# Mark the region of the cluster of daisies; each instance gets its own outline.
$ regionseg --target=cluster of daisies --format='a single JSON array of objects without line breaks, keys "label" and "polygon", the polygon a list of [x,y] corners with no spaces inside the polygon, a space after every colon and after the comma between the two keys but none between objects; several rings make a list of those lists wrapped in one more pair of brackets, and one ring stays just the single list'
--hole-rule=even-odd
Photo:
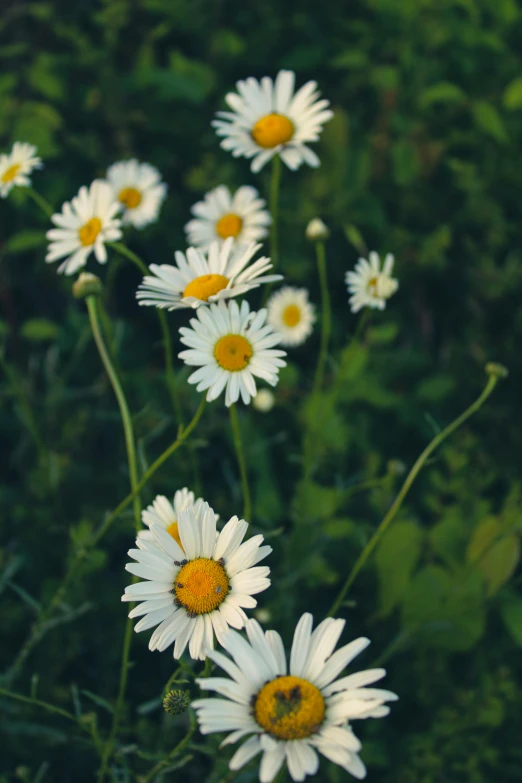
[{"label": "cluster of daisies", "polygon": [[[193,703],[203,733],[231,731],[222,744],[243,742],[229,763],[234,771],[261,753],[260,781],[270,783],[285,762],[295,782],[317,773],[320,753],[358,778],[365,777],[365,768],[359,757],[360,743],[350,727],[353,719],[382,717],[389,712],[386,703],[397,698],[393,693],[370,686],[386,674],[381,668],[338,676],[369,642],[360,638],[335,651],[345,620],[327,618],[312,631],[312,615],[304,614],[296,628],[288,662],[280,634],[265,630],[245,613],[258,605],[255,596],[270,587],[269,566],[259,565],[271,552],[260,534],[247,538],[248,522],[234,517],[219,528],[219,519],[211,507],[186,489],[177,491],[172,502],[160,495],[141,515],[145,529],[139,533],[126,570],[140,579],[127,587],[121,600],[135,603],[128,616],[139,619],[135,631],[152,631],[148,648],[163,651],[172,646],[175,659],[187,650],[194,660],[209,658],[229,676],[199,679],[200,688],[215,692],[218,698],[202,698]],[[272,220],[256,188],[243,185],[234,193],[221,184],[192,207],[192,218],[185,226],[188,250],[175,252],[174,264],[151,264],[136,293],[139,304],[169,310],[190,309],[195,316],[179,330],[182,361],[195,369],[188,379],[210,402],[224,393],[226,407],[240,400],[264,412],[271,409],[275,398],[268,388],[257,390],[256,379],[275,387],[287,353],[279,348],[301,345],[311,334],[316,317],[306,289],[286,286],[272,293],[266,307],[254,312],[243,297],[262,285],[280,282],[283,276],[274,273],[270,258],[259,254]],[[276,155],[291,170],[320,164],[311,147],[332,115],[328,101],[321,98],[313,80],[295,92],[293,72],[281,71],[273,82],[270,78],[239,80],[236,91],[225,96],[230,111],[220,112],[213,124],[224,149],[251,160],[251,171],[258,172]],[[141,229],[157,220],[168,190],[156,168],[133,159],[111,165],[104,177],[83,188],[53,216],[46,262],[60,261],[58,271],[72,276],[85,266],[91,253],[101,265],[107,263],[107,246],[120,240],[125,226]],[[372,253],[345,276],[353,313],[364,307],[382,309],[399,286],[392,276],[393,256],[387,255],[382,266],[378,254]],[[0,196],[5,197],[15,185],[30,186],[29,174],[42,165],[33,145],[16,143],[10,155],[0,155]],[[317,219],[308,225],[307,236],[313,240],[324,239],[326,227]],[[214,649],[215,640],[228,654]]]}]

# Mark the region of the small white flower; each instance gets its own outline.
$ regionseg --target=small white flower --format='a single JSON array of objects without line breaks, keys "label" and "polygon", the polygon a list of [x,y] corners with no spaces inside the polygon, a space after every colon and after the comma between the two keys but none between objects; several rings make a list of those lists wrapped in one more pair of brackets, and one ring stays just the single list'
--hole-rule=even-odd
[{"label": "small white flower", "polygon": [[41,168],[43,164],[40,158],[36,156],[37,148],[32,144],[21,142],[15,142],[10,153],[4,153],[0,155],[0,197],[5,198],[9,193],[12,188],[16,186],[29,187],[31,183],[29,176],[33,170]]},{"label": "small white flower", "polygon": [[281,336],[274,332],[271,326],[265,324],[267,313],[265,309],[252,313],[247,302],[243,301],[240,308],[234,300],[228,303],[220,302],[207,308],[198,308],[197,317],[190,320],[192,329],[184,327],[180,328],[181,342],[189,348],[178,355],[186,364],[200,367],[188,379],[189,383],[197,384],[197,392],[207,390],[206,400],[213,401],[226,389],[225,402],[227,408],[241,398],[246,405],[257,393],[255,377],[259,377],[272,386],[277,385],[279,369],[287,364],[282,357],[286,356],[286,352],[273,349],[280,342]]},{"label": "small white flower", "polygon": [[308,290],[286,286],[272,295],[267,304],[268,314],[268,323],[282,336],[281,344],[287,346],[296,346],[302,344],[312,332],[315,319],[315,313],[314,306],[308,301]]},{"label": "small white flower", "polygon": [[[148,529],[153,524],[160,525],[181,547],[181,541],[179,535],[178,517],[181,512],[188,508],[195,507],[196,514],[204,501],[200,497],[196,500],[193,492],[188,490],[186,487],[176,491],[172,503],[164,496],[158,495],[150,506],[146,509],[142,511],[142,522]],[[153,540],[152,534],[149,529],[138,532],[138,538],[142,537],[149,540]]]},{"label": "small white flower", "polygon": [[379,255],[373,251],[369,254],[369,261],[363,258],[359,258],[354,271],[347,272],[345,278],[351,296],[349,300],[351,311],[355,313],[365,306],[376,309],[385,310],[386,302],[398,289],[398,281],[391,277],[394,261],[393,254],[387,254],[385,258],[382,270],[381,271]]},{"label": "small white flower", "polygon": [[122,601],[142,602],[128,613],[130,618],[143,617],[135,626],[136,633],[157,626],[149,642],[149,649],[163,651],[175,641],[173,653],[176,659],[180,658],[188,643],[191,658],[204,660],[208,650],[214,647],[214,633],[220,644],[229,626],[240,630],[247,620],[244,609],[253,609],[258,603],[253,596],[269,587],[269,567],[256,565],[272,551],[271,546],[262,546],[263,536],[257,535],[242,543],[248,527],[247,521],[232,517],[217,535],[216,516],[206,502],[180,510],[178,517],[179,544],[160,524],[150,520],[151,540],[142,536],[137,539],[137,549],[131,549],[128,554],[138,563],[126,564],[126,570],[145,580],[126,587]]},{"label": "small white flower", "polygon": [[98,262],[103,265],[107,260],[106,242],[121,239],[120,220],[115,218],[120,205],[115,201],[111,186],[103,180],[95,180],[88,189],[84,186],[80,188],[78,195],[69,202],[64,203],[61,213],[54,214],[50,220],[58,227],[47,231],[46,237],[51,240],[46,258],[47,264],[66,257],[57,269],[59,273],[63,272],[67,275],[72,275],[86,264],[89,254],[93,251]]},{"label": "small white flower", "polygon": [[230,237],[222,243],[216,241],[211,243],[206,253],[203,249],[189,248],[185,254],[179,251],[174,254],[177,265],[150,265],[150,270],[156,276],[146,276],[140,285],[136,295],[140,305],[154,306],[171,310],[190,307],[195,309],[204,304],[243,295],[262,284],[281,280],[283,276],[264,274],[273,267],[269,258],[263,256],[249,265],[253,257],[262,245],[253,243],[247,246],[241,246],[234,243],[234,239]]},{"label": "small white flower", "polygon": [[275,155],[279,154],[284,163],[292,170],[298,169],[303,162],[315,168],[320,165],[319,157],[306,144],[318,140],[323,126],[333,115],[327,100],[320,100],[316,82],[310,81],[294,93],[295,73],[283,70],[278,73],[274,83],[271,78],[265,77],[259,82],[253,78],[237,82],[238,93],[228,93],[225,99],[232,112],[217,112],[220,119],[212,121],[218,136],[224,136],[221,147],[232,152],[234,157],[252,158],[251,171],[258,172]]},{"label": "small white flower", "polygon": [[195,204],[191,210],[196,217],[185,225],[189,245],[206,250],[213,241],[221,242],[231,236],[238,243],[245,244],[260,240],[267,236],[267,227],[271,222],[270,214],[265,208],[265,202],[254,187],[246,186],[241,187],[232,195],[227,186],[221,185],[205,195],[204,200]]},{"label": "small white flower", "polygon": [[397,696],[392,692],[367,686],[381,679],[386,674],[384,669],[365,670],[337,679],[342,670],[370,643],[367,638],[359,638],[333,652],[345,625],[344,620],[330,618],[325,620],[312,632],[313,615],[303,614],[296,628],[288,667],[282,640],[278,633],[270,630],[265,632],[254,619],[246,622],[247,642],[239,633],[228,631],[221,642],[234,661],[221,653],[210,650],[207,655],[233,679],[219,677],[197,680],[200,687],[217,693],[221,698],[204,698],[193,701],[202,734],[232,731],[221,745],[234,743],[249,736],[230,761],[230,770],[238,770],[258,754],[262,753],[259,778],[262,783],[270,783],[285,762],[293,781],[303,781],[307,775],[316,775],[319,765],[318,752],[359,779],[366,777],[366,769],[358,754],[361,744],[354,734],[349,722],[356,719],[384,717],[390,711],[384,702],[397,700]]},{"label": "small white flower", "polygon": [[308,240],[313,241],[324,240],[328,239],[330,232],[328,228],[320,218],[313,218],[308,224],[305,231],[305,235]]},{"label": "small white flower", "polygon": [[268,412],[274,407],[275,403],[275,396],[271,390],[265,388],[261,388],[257,393],[252,402],[253,407],[257,410],[264,413]]},{"label": "small white flower", "polygon": [[123,211],[122,218],[123,224],[130,224],[139,229],[157,220],[161,206],[166,196],[167,190],[166,184],[161,181],[161,175],[157,169],[146,163],[141,163],[135,159],[116,163],[107,170],[107,178],[113,189],[115,198]]}]

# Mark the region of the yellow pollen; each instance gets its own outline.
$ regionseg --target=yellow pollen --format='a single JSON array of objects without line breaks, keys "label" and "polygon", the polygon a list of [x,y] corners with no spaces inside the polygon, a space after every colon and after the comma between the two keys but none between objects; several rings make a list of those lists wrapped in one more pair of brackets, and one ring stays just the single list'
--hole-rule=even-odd
[{"label": "yellow pollen", "polygon": [[175,596],[178,602],[192,615],[198,615],[212,612],[223,602],[229,591],[229,580],[224,568],[220,563],[208,558],[197,558],[189,562],[181,568],[177,575],[174,585]]},{"label": "yellow pollen", "polygon": [[102,228],[102,224],[99,218],[93,217],[81,228],[79,230],[79,238],[82,245],[87,246],[94,244],[95,241]]},{"label": "yellow pollen", "polygon": [[291,120],[285,116],[277,113],[272,113],[263,117],[256,122],[251,133],[253,139],[260,147],[267,148],[273,148],[290,141],[294,134],[294,126]]},{"label": "yellow pollen", "polygon": [[236,372],[245,369],[249,363],[253,353],[253,349],[249,341],[244,337],[240,335],[229,334],[219,339],[214,348],[214,355],[219,365],[224,369],[230,372]]},{"label": "yellow pollen", "polygon": [[222,275],[218,274],[210,274],[197,277],[188,284],[184,290],[183,297],[194,297],[203,301],[208,301],[210,297],[227,287],[229,279]]},{"label": "yellow pollen", "polygon": [[282,317],[285,325],[291,327],[296,326],[300,322],[301,318],[301,312],[299,307],[295,305],[290,305],[285,308]]},{"label": "yellow pollen", "polygon": [[131,187],[126,187],[121,190],[118,197],[120,202],[124,204],[128,209],[133,209],[137,207],[141,203],[142,199],[142,195],[138,189]]},{"label": "yellow pollen", "polygon": [[219,219],[216,224],[216,233],[223,239],[230,237],[236,238],[240,233],[242,229],[243,222],[241,217],[230,212]]},{"label": "yellow pollen", "polygon": [[378,283],[378,277],[374,277],[369,280],[368,285],[368,291],[370,295],[374,297],[378,297],[378,293],[377,289]]},{"label": "yellow pollen", "polygon": [[254,705],[254,716],[260,726],[277,739],[286,740],[302,739],[318,732],[325,716],[325,704],[323,696],[318,688],[306,680],[292,676],[281,676],[263,686],[257,695]]},{"label": "yellow pollen", "polygon": [[167,533],[176,541],[183,551],[184,551],[180,538],[178,526],[178,522],[172,522],[167,528]]},{"label": "yellow pollen", "polygon": [[21,164],[14,164],[6,170],[2,176],[1,181],[5,183],[10,182],[16,177],[21,167]]}]

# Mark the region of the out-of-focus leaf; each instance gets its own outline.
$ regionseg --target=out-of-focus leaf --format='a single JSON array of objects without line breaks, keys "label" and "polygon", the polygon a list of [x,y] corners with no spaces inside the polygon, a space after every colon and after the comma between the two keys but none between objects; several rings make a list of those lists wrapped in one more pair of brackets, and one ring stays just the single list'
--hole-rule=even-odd
[{"label": "out-of-focus leaf", "polygon": [[5,248],[7,252],[14,254],[40,247],[43,247],[46,243],[45,233],[39,231],[29,230],[25,230],[11,236],[6,243]]},{"label": "out-of-focus leaf", "polygon": [[404,595],[410,582],[411,576],[420,556],[423,533],[416,523],[408,521],[401,521],[395,523],[384,535],[378,545],[375,555],[375,559],[379,583],[380,600],[379,601],[380,613],[384,616],[390,613]]},{"label": "out-of-focus leaf", "polygon": [[508,139],[503,120],[495,107],[490,103],[483,101],[479,101],[472,105],[472,112],[475,123],[477,127],[500,143],[505,143]]},{"label": "out-of-focus leaf", "polygon": [[457,103],[462,102],[466,99],[466,95],[462,88],[455,84],[448,82],[440,82],[427,88],[420,93],[419,98],[419,106],[424,109],[430,107],[436,103]]},{"label": "out-of-focus leaf", "polygon": [[58,325],[47,319],[41,318],[35,318],[27,321],[23,324],[20,330],[21,335],[26,339],[33,342],[46,341],[50,341],[56,339],[60,332],[60,328]]},{"label": "out-of-focus leaf", "polygon": [[513,574],[520,560],[520,541],[517,535],[509,535],[501,538],[486,551],[477,563],[478,568],[485,578],[488,585],[488,594],[492,595],[498,591],[510,578]]},{"label": "out-of-focus leaf", "polygon": [[522,648],[522,598],[514,593],[507,595],[500,605],[500,611],[503,622],[512,637],[517,644]]},{"label": "out-of-focus leaf", "polygon": [[505,108],[511,110],[522,108],[522,77],[516,77],[506,88],[503,95],[503,103]]}]

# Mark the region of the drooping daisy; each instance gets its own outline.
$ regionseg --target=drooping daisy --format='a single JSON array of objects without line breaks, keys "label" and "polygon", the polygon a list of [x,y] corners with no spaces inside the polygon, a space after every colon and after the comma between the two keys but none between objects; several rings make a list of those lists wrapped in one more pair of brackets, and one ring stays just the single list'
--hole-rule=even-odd
[{"label": "drooping daisy", "polygon": [[[172,503],[164,496],[158,495],[150,506],[146,509],[142,511],[142,521],[147,528],[151,528],[151,524],[156,524],[163,528],[181,547],[181,541],[179,536],[178,517],[181,511],[194,506],[196,513],[203,501],[200,497],[196,500],[193,492],[185,488],[176,491]],[[138,533],[138,537],[145,538],[149,540],[153,540],[153,536],[150,530],[143,530]]]},{"label": "drooping daisy", "polygon": [[137,228],[142,228],[157,220],[162,203],[166,197],[167,187],[161,180],[161,175],[157,169],[146,163],[141,163],[135,159],[116,163],[107,169],[107,178],[113,189],[115,197],[123,211],[122,218],[123,224],[131,224]]},{"label": "drooping daisy", "polygon": [[196,217],[185,225],[188,243],[193,246],[207,249],[212,242],[216,240],[220,242],[230,237],[243,244],[250,243],[264,238],[267,234],[267,227],[272,222],[269,212],[264,209],[265,203],[255,188],[248,186],[241,187],[232,195],[227,186],[221,185],[206,194],[204,200],[195,204],[191,210]]},{"label": "drooping daisy", "polygon": [[197,317],[190,320],[192,328],[181,327],[181,342],[190,347],[178,355],[188,365],[200,367],[188,379],[189,383],[197,384],[197,391],[207,390],[207,401],[215,400],[226,387],[225,403],[227,408],[241,397],[246,405],[257,394],[255,376],[261,378],[274,387],[277,383],[279,369],[287,363],[282,359],[287,353],[273,348],[281,341],[281,336],[265,323],[267,313],[265,309],[252,313],[247,302],[243,301],[240,308],[235,301],[226,303],[222,302],[197,310]]},{"label": "drooping daisy", "polygon": [[363,258],[359,258],[354,271],[347,272],[345,278],[350,296],[349,303],[354,314],[366,306],[376,309],[385,310],[386,302],[398,289],[398,281],[391,277],[395,257],[391,254],[386,254],[383,267],[381,271],[379,255],[373,251],[369,254],[369,261]]},{"label": "drooping daisy", "polygon": [[154,306],[171,310],[189,307],[197,309],[200,305],[242,295],[264,283],[268,283],[283,279],[281,275],[269,275],[263,274],[272,268],[269,258],[263,256],[249,266],[249,262],[262,245],[253,243],[246,246],[240,246],[234,243],[234,239],[230,237],[222,243],[216,241],[211,243],[206,252],[201,249],[189,248],[185,254],[177,250],[175,255],[177,266],[152,264],[149,268],[155,276],[146,276],[140,285],[136,295],[140,305]]},{"label": "drooping daisy", "polygon": [[225,99],[232,112],[218,112],[217,116],[221,118],[212,122],[219,136],[224,136],[221,147],[232,152],[234,157],[252,158],[251,171],[258,172],[275,155],[279,154],[284,163],[292,170],[298,169],[303,162],[315,168],[321,163],[315,153],[306,144],[318,140],[323,125],[334,115],[328,108],[330,102],[324,99],[320,100],[316,82],[310,81],[294,93],[295,73],[283,70],[278,73],[274,83],[271,78],[265,77],[259,82],[253,78],[237,82],[238,93],[228,93]]},{"label": "drooping daisy", "polygon": [[398,698],[390,691],[366,687],[386,675],[383,669],[366,670],[336,679],[341,672],[369,643],[368,639],[360,638],[333,652],[345,624],[344,620],[327,618],[312,632],[313,615],[303,614],[296,628],[288,668],[281,636],[275,631],[264,631],[254,619],[246,623],[248,642],[238,633],[229,630],[222,643],[234,661],[219,652],[209,651],[208,656],[229,674],[232,679],[218,677],[198,680],[200,688],[214,691],[224,698],[203,698],[193,702],[202,734],[232,731],[221,745],[231,744],[252,734],[230,760],[230,769],[237,770],[261,752],[260,783],[271,783],[285,761],[293,781],[303,781],[306,776],[316,774],[319,764],[317,751],[359,779],[365,777],[366,770],[358,755],[361,745],[348,722],[356,719],[386,716],[390,710],[384,703]]},{"label": "drooping daisy", "polygon": [[157,626],[149,642],[149,649],[163,651],[174,642],[174,657],[179,659],[188,643],[191,658],[204,660],[208,649],[213,648],[213,635],[221,642],[229,626],[239,629],[243,627],[247,619],[244,610],[253,608],[258,604],[253,596],[270,586],[269,567],[256,565],[272,551],[271,546],[262,546],[263,536],[257,535],[242,543],[249,523],[236,517],[231,518],[217,536],[216,516],[207,503],[201,503],[198,508],[191,506],[179,512],[178,519],[180,545],[164,528],[154,522],[149,523],[153,540],[137,537],[137,549],[130,550],[128,555],[138,562],[125,565],[127,571],[146,580],[132,584],[126,588],[122,601],[142,602],[128,613],[130,618],[142,617],[135,627],[136,633]]},{"label": "drooping daisy", "polygon": [[4,153],[0,155],[0,197],[5,198],[9,193],[12,188],[16,186],[28,187],[32,184],[28,175],[34,170],[42,167],[42,162],[40,158],[36,156],[37,149],[34,145],[23,142],[15,142],[10,153]]},{"label": "drooping daisy", "polygon": [[61,213],[54,214],[51,219],[58,228],[50,229],[45,236],[51,241],[46,258],[47,264],[66,257],[57,269],[59,273],[63,272],[67,275],[71,275],[86,264],[88,257],[93,250],[98,263],[103,264],[107,262],[107,251],[104,243],[119,239],[122,235],[120,228],[121,221],[115,217],[120,205],[114,198],[112,187],[104,180],[95,180],[88,188],[84,186],[80,188],[78,195],[69,202],[64,203]]},{"label": "drooping daisy", "polygon": [[308,291],[303,288],[297,288],[286,286],[272,295],[267,303],[268,317],[268,323],[282,336],[281,344],[287,346],[296,346],[302,344],[311,334],[315,320],[315,313],[314,306],[308,301]]}]

